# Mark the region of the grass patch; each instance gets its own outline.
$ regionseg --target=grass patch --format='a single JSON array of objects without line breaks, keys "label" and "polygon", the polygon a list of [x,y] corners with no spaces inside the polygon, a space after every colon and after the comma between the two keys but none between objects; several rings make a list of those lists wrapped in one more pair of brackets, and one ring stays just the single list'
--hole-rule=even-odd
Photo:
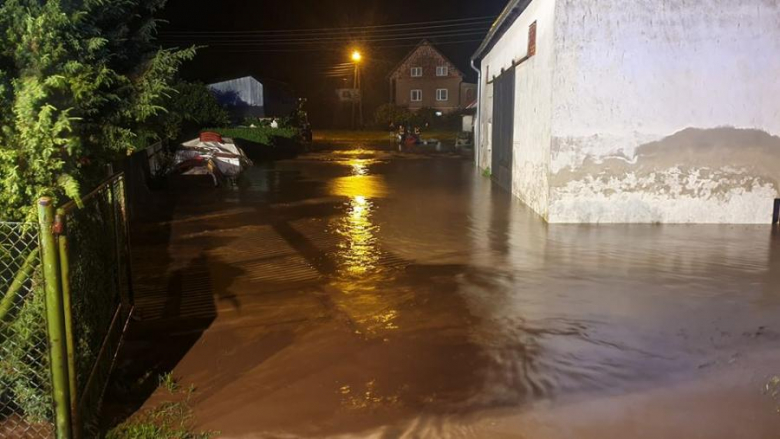
[{"label": "grass patch", "polygon": [[142,411],[111,430],[105,435],[106,439],[209,439],[216,436],[218,432],[195,432],[192,428],[192,413],[190,402],[195,390],[192,386],[185,390],[181,389],[177,381],[169,373],[159,376],[158,381],[161,389],[167,392],[171,401],[162,402],[152,409]]},{"label": "grass patch", "polygon": [[225,137],[244,140],[262,145],[273,146],[275,138],[295,139],[299,134],[298,129],[286,127],[274,128],[261,126],[254,128],[246,127],[224,128],[208,128],[202,131],[210,131],[218,133]]},{"label": "grass patch", "polygon": [[177,381],[173,376],[171,372],[158,376],[158,382],[159,386],[167,390],[171,393],[176,393],[179,389],[179,385]]}]

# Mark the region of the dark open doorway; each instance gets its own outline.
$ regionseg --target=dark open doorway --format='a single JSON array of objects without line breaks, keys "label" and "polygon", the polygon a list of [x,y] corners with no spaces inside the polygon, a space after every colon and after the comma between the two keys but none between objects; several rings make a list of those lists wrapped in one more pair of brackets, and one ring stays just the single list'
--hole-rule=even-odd
[{"label": "dark open doorway", "polygon": [[492,143],[492,162],[491,166],[494,179],[499,185],[511,191],[512,181],[513,143],[515,94],[515,69],[511,68],[493,80],[493,120]]}]

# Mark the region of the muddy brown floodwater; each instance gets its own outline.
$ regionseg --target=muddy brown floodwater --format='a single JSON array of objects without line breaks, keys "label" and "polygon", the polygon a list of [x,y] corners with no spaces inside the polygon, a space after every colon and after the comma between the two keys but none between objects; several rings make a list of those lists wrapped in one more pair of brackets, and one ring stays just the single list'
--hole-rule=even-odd
[{"label": "muddy brown floodwater", "polygon": [[767,387],[773,376],[780,375],[780,238],[767,226],[549,225],[477,172],[469,161],[449,157],[423,158],[357,145],[253,167],[239,187],[219,189],[174,187],[135,231],[136,300],[142,328],[131,341],[169,359],[181,384],[197,386],[193,404],[197,428],[217,431],[225,438],[639,438],[780,438],[780,402]]}]

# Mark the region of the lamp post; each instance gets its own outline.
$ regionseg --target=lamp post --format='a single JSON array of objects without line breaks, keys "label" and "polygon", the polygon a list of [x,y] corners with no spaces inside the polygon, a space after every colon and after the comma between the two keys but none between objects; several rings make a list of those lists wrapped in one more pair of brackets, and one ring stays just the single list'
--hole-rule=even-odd
[{"label": "lamp post", "polygon": [[355,127],[355,114],[357,109],[359,120],[359,127],[363,125],[362,93],[361,89],[360,66],[363,57],[359,50],[354,50],[351,55],[351,59],[354,65],[353,84],[353,89],[357,91],[357,96],[352,99],[352,112],[351,125],[354,130]]}]

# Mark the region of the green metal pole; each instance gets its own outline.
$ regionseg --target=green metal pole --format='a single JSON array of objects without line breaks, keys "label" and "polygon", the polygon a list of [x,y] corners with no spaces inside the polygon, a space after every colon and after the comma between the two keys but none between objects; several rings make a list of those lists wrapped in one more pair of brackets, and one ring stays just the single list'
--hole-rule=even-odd
[{"label": "green metal pole", "polygon": [[52,228],[54,221],[54,207],[50,198],[41,198],[38,202],[38,211],[40,227],[40,249],[44,275],[47,330],[48,335],[55,418],[55,429],[57,439],[72,439],[72,434],[67,356],[61,284],[58,246]]},{"label": "green metal pole", "polygon": [[69,268],[70,264],[66,215],[65,209],[58,209],[55,221],[58,237],[61,283],[62,287],[63,311],[66,339],[68,372],[71,414],[73,427],[73,435],[76,439],[81,437],[81,425],[79,417],[78,404],[77,374],[75,364],[75,352],[72,311],[72,300]]},{"label": "green metal pole", "polygon": [[0,324],[6,315],[10,312],[18,293],[32,274],[37,265],[38,249],[34,249],[27,257],[21,269],[18,271],[5,295],[0,303]]}]

